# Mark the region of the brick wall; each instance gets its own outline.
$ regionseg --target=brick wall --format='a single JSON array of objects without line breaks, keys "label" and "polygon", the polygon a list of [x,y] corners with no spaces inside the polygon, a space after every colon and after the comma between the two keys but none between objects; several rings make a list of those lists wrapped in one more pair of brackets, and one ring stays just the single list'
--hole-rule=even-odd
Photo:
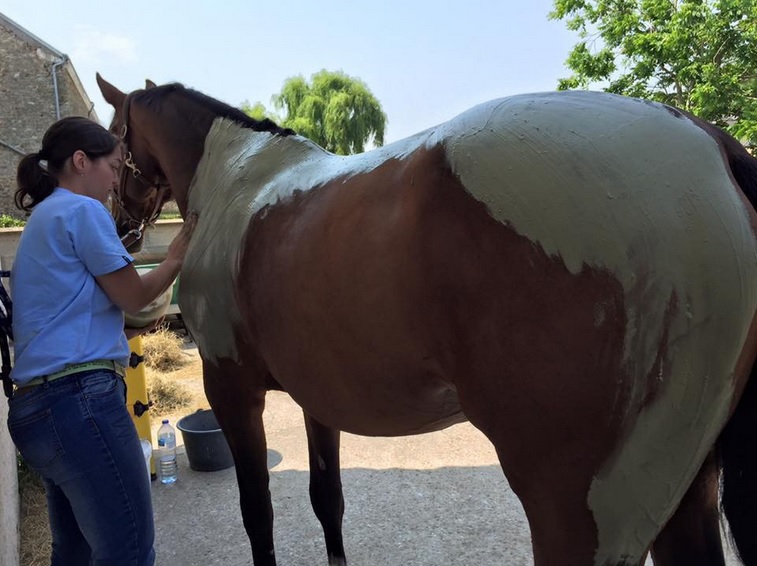
[{"label": "brick wall", "polygon": [[[15,190],[15,171],[21,156],[7,145],[26,153],[38,150],[45,130],[56,120],[55,97],[52,76],[52,66],[56,59],[54,55],[43,48],[22,38],[0,22],[0,214],[9,214],[21,218],[23,214],[13,206],[13,194]],[[56,68],[57,75],[61,117],[72,115],[90,116],[90,109],[80,94],[69,71],[70,61]]]}]

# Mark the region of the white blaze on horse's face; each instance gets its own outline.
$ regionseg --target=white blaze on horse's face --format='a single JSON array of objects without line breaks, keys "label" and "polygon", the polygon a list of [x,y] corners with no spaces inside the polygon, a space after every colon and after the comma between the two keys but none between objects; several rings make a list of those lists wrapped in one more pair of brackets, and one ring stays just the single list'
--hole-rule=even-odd
[{"label": "white blaze on horse's face", "polygon": [[[663,107],[625,98],[583,92],[519,96],[483,104],[435,128],[369,153],[348,157],[332,156],[301,137],[280,137],[251,131],[222,118],[213,123],[191,188],[189,208],[201,212],[182,275],[182,312],[204,330],[196,334],[203,357],[238,359],[233,330],[241,321],[233,290],[243,239],[251,218],[266,206],[286,202],[297,191],[310,191],[335,179],[369,172],[392,159],[400,162],[421,148],[444,147],[450,166],[468,192],[487,206],[492,217],[523,235],[575,275],[588,266],[611,274],[623,286],[627,323],[623,356],[631,385],[629,406],[634,410],[621,451],[598,472],[586,499],[599,527],[595,564],[640,560],[654,536],[670,516],[701,463],[727,417],[733,395],[730,378],[757,306],[757,248],[749,217],[714,141],[686,117],[675,116]],[[643,398],[648,375],[656,360],[664,331],[674,352],[664,370],[670,376],[656,400],[646,403]],[[673,296],[680,306],[672,315],[667,308]],[[602,308],[598,304],[595,324],[603,324]],[[654,282],[646,287],[644,274],[654,273]],[[212,304],[205,290],[213,289]]]}]

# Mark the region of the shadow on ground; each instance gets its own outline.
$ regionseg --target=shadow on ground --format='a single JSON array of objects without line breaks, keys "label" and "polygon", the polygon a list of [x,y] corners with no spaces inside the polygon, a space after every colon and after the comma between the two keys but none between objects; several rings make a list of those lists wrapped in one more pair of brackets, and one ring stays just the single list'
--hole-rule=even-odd
[{"label": "shadow on ground", "polygon": [[[508,487],[498,465],[476,468],[442,468],[433,470],[383,469],[345,469],[342,474],[346,505],[344,528],[346,551],[350,565],[376,566],[404,564],[419,566],[490,564],[531,565],[530,535],[520,504]],[[234,469],[208,473],[192,472],[184,456],[180,456],[180,481],[174,486],[153,485],[157,538],[158,564],[167,566],[251,565],[250,545],[242,525]],[[309,474],[305,471],[280,471],[271,470],[271,488],[275,518],[275,539],[277,558],[280,566],[312,566],[327,563],[321,528],[311,509],[308,494]]]}]

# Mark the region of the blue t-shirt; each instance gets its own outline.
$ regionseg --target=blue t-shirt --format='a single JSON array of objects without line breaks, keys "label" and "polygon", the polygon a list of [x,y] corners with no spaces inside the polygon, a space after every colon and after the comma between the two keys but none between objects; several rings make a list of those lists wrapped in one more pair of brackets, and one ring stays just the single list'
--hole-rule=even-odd
[{"label": "blue t-shirt", "polygon": [[10,377],[20,386],[34,378],[62,370],[67,365],[102,359],[114,360],[126,366],[129,355],[129,347],[124,332],[124,318],[122,310],[112,302],[98,284],[95,277],[116,271],[133,262],[117,235],[114,221],[101,202],[58,187],[53,193],[35,207],[22,233],[11,272],[10,282],[13,302],[14,366]]}]

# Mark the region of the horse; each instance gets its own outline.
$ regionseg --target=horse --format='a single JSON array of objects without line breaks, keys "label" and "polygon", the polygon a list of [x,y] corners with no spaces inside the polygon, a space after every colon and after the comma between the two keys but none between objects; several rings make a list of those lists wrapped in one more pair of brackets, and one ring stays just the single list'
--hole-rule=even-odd
[{"label": "horse", "polygon": [[529,523],[535,565],[639,565],[651,554],[657,566],[724,564],[719,528],[719,475],[722,471],[722,509],[744,564],[757,564],[755,497],[757,421],[757,379],[751,379],[757,350],[757,161],[727,133],[671,106],[604,93],[577,91],[525,94],[486,102],[417,135],[359,155],[337,156],[270,120],[256,121],[226,104],[176,83],[123,92],[97,75],[100,91],[115,110],[113,125],[128,151],[116,200],[119,233],[140,232],[172,198],[183,216],[196,211],[200,215],[181,274],[179,305],[202,358],[204,390],[230,446],[236,466],[242,516],[256,566],[276,564],[262,413],[267,390],[284,389],[304,411],[311,471],[310,497],[324,532],[329,565],[346,564],[341,526],[344,509],[339,468],[339,431],[372,436],[418,435],[468,420],[491,440],[510,486],[521,501]]}]

